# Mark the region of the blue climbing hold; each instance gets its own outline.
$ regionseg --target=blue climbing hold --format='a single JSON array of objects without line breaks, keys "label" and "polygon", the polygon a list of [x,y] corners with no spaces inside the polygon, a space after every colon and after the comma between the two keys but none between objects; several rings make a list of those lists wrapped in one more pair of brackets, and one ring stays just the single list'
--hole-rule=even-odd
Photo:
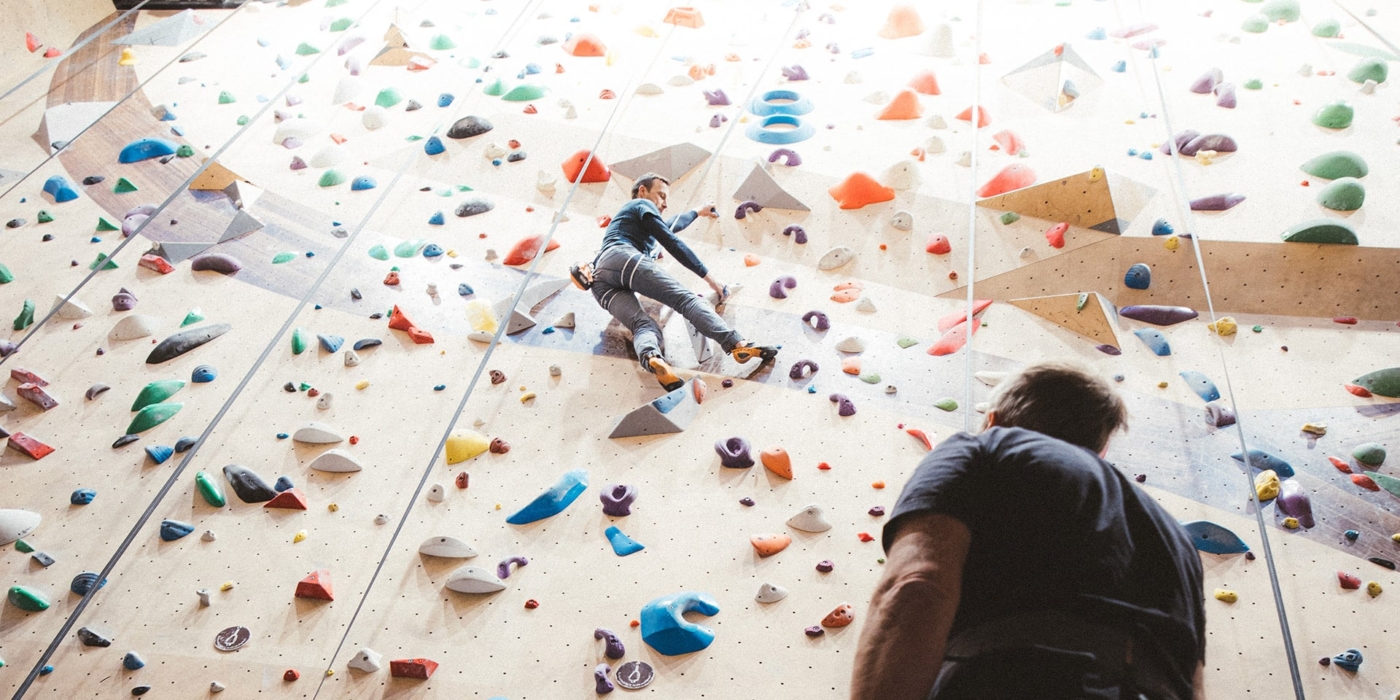
[{"label": "blue climbing hold", "polygon": [[160,528],[160,536],[163,541],[172,541],[180,539],[192,533],[195,527],[191,524],[167,519],[162,522]]},{"label": "blue climbing hold", "polygon": [[1119,60],[1111,66],[1110,70],[1114,72],[1123,73],[1126,71],[1126,62],[1122,60]]},{"label": "blue climbing hold", "polygon": [[434,391],[439,391],[437,392],[443,391],[447,388],[445,384],[439,384],[434,386]]},{"label": "blue climbing hold", "polygon": [[1209,521],[1192,521],[1181,525],[1191,537],[1195,548],[1200,551],[1215,554],[1238,554],[1248,552],[1250,547],[1245,542],[1229,529]]},{"label": "blue climbing hold", "polygon": [[322,348],[329,353],[335,353],[341,348],[345,341],[344,337],[336,335],[317,334],[318,339]]},{"label": "blue climbing hold", "polygon": [[355,178],[352,182],[351,187],[352,191],[360,191],[373,189],[377,187],[377,183],[374,178],[367,176],[361,176]]},{"label": "blue climbing hold", "polygon": [[643,545],[624,534],[615,526],[610,526],[605,533],[616,555],[621,557],[629,555],[645,549]]},{"label": "blue climbing hold", "polygon": [[1170,235],[1174,233],[1174,228],[1164,217],[1156,221],[1152,227],[1151,234],[1155,236],[1166,235]]},{"label": "blue climbing hold", "polygon": [[524,72],[527,74],[532,75],[541,73],[542,69],[538,64],[533,63],[529,63],[524,67]]},{"label": "blue climbing hold", "polygon": [[173,155],[178,151],[178,145],[171,141],[159,138],[144,138],[132,142],[122,149],[119,155],[119,163],[128,164],[150,159]]},{"label": "blue climbing hold", "polygon": [[1353,529],[1349,529],[1344,532],[1344,537],[1349,541],[1354,542],[1358,540],[1360,535],[1360,531]]},{"label": "blue climbing hold", "polygon": [[426,141],[424,145],[424,150],[427,155],[437,155],[446,151],[445,146],[442,141],[438,136],[431,136]]},{"label": "blue climbing hold", "polygon": [[146,664],[137,653],[133,651],[129,651],[124,655],[122,663],[123,667],[129,670],[138,670],[144,667]]},{"label": "blue climbing hold", "polygon": [[174,447],[166,445],[150,445],[144,448],[146,453],[156,465],[162,464],[168,460],[174,453]]},{"label": "blue climbing hold", "polygon": [[566,472],[553,487],[536,497],[532,502],[509,517],[506,522],[516,525],[523,525],[556,515],[571,505],[588,486],[588,474],[586,470],[579,469]]},{"label": "blue climbing hold", "polygon": [[1134,332],[1155,355],[1162,356],[1167,356],[1171,355],[1171,348],[1165,336],[1159,330],[1148,328],[1135,330]]},{"label": "blue climbing hold", "polygon": [[199,365],[192,371],[191,380],[194,383],[208,383],[214,381],[218,374],[216,369],[209,365]]},{"label": "blue climbing hold", "polygon": [[426,258],[434,258],[442,256],[445,253],[441,246],[433,243],[429,243],[423,248],[422,255]]},{"label": "blue climbing hold", "polygon": [[290,478],[286,476],[279,476],[273,487],[275,491],[280,492],[278,493],[284,492],[294,487],[294,484]]},{"label": "blue climbing hold", "polygon": [[1216,385],[1207,377],[1201,373],[1193,371],[1183,371],[1179,373],[1182,378],[1192,390],[1206,402],[1210,402],[1219,399],[1221,396]]},{"label": "blue climbing hold", "polygon": [[713,642],[715,635],[713,630],[688,621],[683,617],[684,613],[692,612],[708,616],[716,615],[720,609],[714,597],[702,592],[686,591],[654,599],[644,606],[640,614],[640,625],[643,641],[663,655],[674,656],[703,650]]},{"label": "blue climbing hold", "polygon": [[74,505],[88,505],[96,498],[96,490],[89,488],[80,488],[73,491],[70,497],[70,503]]},{"label": "blue climbing hold", "polygon": [[276,434],[276,438],[280,440],[288,439],[291,436],[287,433],[284,432]]},{"label": "blue climbing hold", "polygon": [[555,328],[552,326],[548,326],[541,331],[541,334],[546,335],[555,333]]},{"label": "blue climbing hold", "polygon": [[79,193],[68,179],[61,175],[55,175],[48,178],[43,185],[43,191],[53,197],[55,203],[61,203],[73,200],[79,198]]},{"label": "blue climbing hold", "polygon": [[[1289,478],[1295,476],[1295,471],[1291,464],[1265,451],[1257,449],[1249,449],[1248,465],[1260,470],[1272,470],[1277,473],[1280,478]],[[1241,462],[1245,462],[1244,454],[1237,451],[1230,456],[1234,459]]]},{"label": "blue climbing hold", "polygon": [[1085,36],[1090,40],[1106,40],[1107,37],[1106,32],[1104,27],[1096,27],[1088,32]]},{"label": "blue climbing hold", "polygon": [[1333,664],[1347,671],[1354,673],[1358,671],[1363,659],[1362,653],[1356,649],[1349,649],[1346,651],[1331,658]]},{"label": "blue climbing hold", "polygon": [[437,100],[437,106],[444,108],[450,106],[456,98],[450,93],[442,93]]},{"label": "blue climbing hold", "polygon": [[430,218],[428,222],[431,225],[445,225],[445,218],[442,211],[436,211]]},{"label": "blue climbing hold", "polygon": [[80,595],[84,595],[95,586],[99,589],[107,583],[106,579],[99,580],[99,574],[92,572],[82,572],[74,577],[70,584],[70,591],[75,594]]},{"label": "blue climbing hold", "polygon": [[1150,286],[1151,280],[1151,270],[1145,263],[1138,263],[1131,266],[1126,273],[1124,279],[1124,283],[1128,288],[1138,290],[1146,290]]},{"label": "blue climbing hold", "polygon": [[460,283],[458,287],[458,294],[462,296],[468,296],[474,294],[474,289],[465,283]]}]

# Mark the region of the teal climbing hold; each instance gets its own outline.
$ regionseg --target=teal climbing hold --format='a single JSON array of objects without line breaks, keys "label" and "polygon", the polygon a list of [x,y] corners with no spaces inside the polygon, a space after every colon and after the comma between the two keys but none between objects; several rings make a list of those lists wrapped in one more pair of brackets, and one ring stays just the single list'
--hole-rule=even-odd
[{"label": "teal climbing hold", "polygon": [[514,101],[516,102],[538,100],[544,97],[545,93],[545,89],[540,86],[529,84],[521,84],[501,96],[504,101]]},{"label": "teal climbing hold", "polygon": [[295,328],[291,337],[291,348],[294,355],[302,354],[307,348],[307,341],[305,331],[300,328]]},{"label": "teal climbing hold", "polygon": [[491,96],[500,96],[505,94],[509,89],[502,79],[498,78],[483,89],[482,93]]},{"label": "teal climbing hold", "polygon": [[278,252],[273,258],[271,263],[276,264],[284,264],[298,258],[299,257],[297,253],[289,251]]},{"label": "teal climbing hold", "polygon": [[1337,20],[1332,18],[1323,18],[1313,25],[1311,32],[1314,36],[1322,38],[1334,38],[1340,35],[1341,25]]},{"label": "teal climbing hold", "polygon": [[623,533],[615,526],[610,526],[605,533],[616,555],[621,557],[630,555],[644,549],[644,545],[637,542]]},{"label": "teal climbing hold", "polygon": [[174,395],[185,386],[185,382],[181,380],[162,380],[149,383],[140,391],[130,410],[137,411],[154,404],[162,402]]},{"label": "teal climbing hold", "polygon": [[1315,125],[1331,129],[1343,129],[1350,126],[1354,117],[1354,108],[1348,103],[1344,101],[1336,101],[1324,105],[1313,115],[1312,120]]},{"label": "teal climbing hold", "polygon": [[507,518],[508,524],[523,525],[556,515],[568,507],[586,490],[588,483],[588,474],[586,470],[579,469],[566,472],[553,487],[541,494],[526,506]]},{"label": "teal climbing hold", "polygon": [[1364,57],[1348,72],[1347,77],[1355,83],[1364,83],[1369,80],[1379,83],[1384,83],[1388,76],[1388,64],[1385,60],[1374,57]]},{"label": "teal climbing hold", "polygon": [[1387,454],[1386,450],[1382,445],[1372,442],[1360,444],[1352,450],[1352,457],[1359,462],[1368,466],[1377,467],[1385,461]]},{"label": "teal climbing hold", "polygon": [[1378,396],[1393,398],[1400,398],[1400,367],[1393,367],[1374,371],[1353,380],[1352,384],[1359,386]]},{"label": "teal climbing hold", "polygon": [[1221,396],[1216,385],[1210,379],[1200,372],[1190,371],[1183,371],[1179,373],[1182,378],[1191,389],[1206,402],[1210,402],[1219,399]]},{"label": "teal climbing hold", "polygon": [[1395,496],[1400,497],[1400,478],[1393,477],[1388,475],[1377,472],[1372,472],[1368,474],[1378,486]]},{"label": "teal climbing hold", "polygon": [[320,50],[306,42],[302,42],[298,46],[296,50],[297,55],[305,56],[320,53]]},{"label": "teal climbing hold", "polygon": [[318,182],[319,186],[325,188],[339,185],[345,182],[346,176],[338,171],[331,168],[323,173]]},{"label": "teal climbing hold", "polygon": [[445,225],[445,218],[442,211],[438,211],[429,217],[429,225]]},{"label": "teal climbing hold", "polygon": [[1271,21],[1290,23],[1299,20],[1301,12],[1298,0],[1270,0],[1260,8],[1260,13]]},{"label": "teal climbing hold", "polygon": [[119,155],[119,163],[128,164],[175,154],[178,148],[178,144],[162,138],[143,138],[132,142],[122,149]]},{"label": "teal climbing hold", "polygon": [[1333,180],[1346,177],[1357,178],[1365,177],[1369,171],[1367,163],[1362,156],[1351,151],[1339,150],[1322,154],[1311,159],[1302,165],[1301,169],[1305,172],[1316,177]]},{"label": "teal climbing hold", "polygon": [[1196,549],[1200,551],[1215,554],[1241,554],[1249,551],[1249,546],[1237,535],[1232,531],[1215,523],[1207,521],[1194,521],[1181,524],[1183,529],[1189,534]]},{"label": "teal climbing hold", "polygon": [[1356,232],[1347,222],[1335,219],[1315,219],[1298,224],[1288,229],[1281,234],[1284,242],[1341,244],[1346,245],[1358,245],[1359,241]]},{"label": "teal climbing hold", "polygon": [[1144,290],[1149,288],[1151,281],[1151,270],[1149,266],[1143,263],[1138,263],[1131,266],[1125,274],[1124,283],[1128,288],[1138,290]]},{"label": "teal climbing hold", "polygon": [[1166,338],[1160,331],[1150,328],[1134,330],[1134,334],[1141,339],[1148,348],[1155,354],[1159,356],[1167,356],[1171,355],[1171,348]]},{"label": "teal climbing hold", "polygon": [[1365,188],[1357,178],[1344,177],[1336,180],[1329,184],[1318,193],[1317,200],[1320,205],[1328,209],[1336,211],[1355,211],[1363,205],[1365,198]]},{"label": "teal climbing hold", "polygon": [[431,50],[450,50],[457,46],[454,40],[446,34],[436,34],[430,39],[429,46]]},{"label": "teal climbing hold", "polygon": [[79,197],[79,193],[70,181],[62,175],[55,175],[48,178],[43,185],[42,191],[50,195],[56,203],[62,203],[74,200]]},{"label": "teal climbing hold", "polygon": [[157,403],[141,409],[133,419],[124,433],[130,435],[135,435],[155,427],[171,418],[183,408],[184,403]]},{"label": "teal climbing hold", "polygon": [[347,17],[336,20],[330,24],[329,29],[331,33],[346,31],[353,25],[353,19]]},{"label": "teal climbing hold", "polygon": [[416,256],[422,248],[426,245],[426,241],[422,239],[414,239],[412,240],[404,241],[397,245],[394,250],[394,254],[398,257],[403,258],[411,258]]},{"label": "teal climbing hold", "polygon": [[369,249],[368,254],[372,257],[379,260],[386,261],[390,259],[389,253],[382,244],[376,244]]},{"label": "teal climbing hold", "polygon": [[162,521],[160,528],[160,536],[163,541],[174,541],[182,538],[192,533],[194,529],[194,525],[180,521],[168,519]]},{"label": "teal climbing hold", "polygon": [[388,108],[395,106],[404,99],[402,95],[397,89],[390,87],[380,91],[376,97],[374,104],[381,107]]},{"label": "teal climbing hold", "polygon": [[684,613],[696,613],[711,617],[721,610],[714,598],[704,592],[684,591],[652,600],[643,607],[639,616],[641,634],[644,642],[663,655],[673,656],[700,651],[710,646],[715,637],[714,631],[689,621],[684,617]]}]

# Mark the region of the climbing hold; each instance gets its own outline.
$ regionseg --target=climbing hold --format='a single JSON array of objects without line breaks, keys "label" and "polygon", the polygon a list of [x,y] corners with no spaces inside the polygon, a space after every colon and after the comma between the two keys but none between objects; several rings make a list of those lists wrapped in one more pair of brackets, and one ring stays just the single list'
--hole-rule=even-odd
[{"label": "climbing hold", "polygon": [[312,572],[298,582],[294,594],[296,598],[333,601],[333,591],[329,571],[324,569],[320,569]]},{"label": "climbing hold", "polygon": [[577,152],[562,163],[562,168],[566,177],[570,182],[591,183],[607,182],[611,177],[611,172],[605,164],[590,151],[585,149]]},{"label": "climbing hold", "polygon": [[464,218],[474,216],[488,212],[494,209],[494,202],[488,198],[477,196],[468,199],[458,205],[454,212],[456,216]]},{"label": "climbing hold", "polygon": [[433,536],[421,543],[418,549],[419,553],[430,556],[445,558],[472,558],[477,556],[476,550],[462,540],[448,536]]},{"label": "climbing hold", "polygon": [[1358,245],[1359,241],[1355,231],[1347,222],[1336,219],[1315,219],[1298,224],[1284,231],[1281,235],[1284,242],[1321,243],[1352,245]]},{"label": "climbing hold", "polygon": [[905,89],[897,93],[894,98],[879,111],[876,116],[876,120],[909,120],[916,119],[922,116],[923,110],[918,98],[918,94],[913,89]]},{"label": "climbing hold", "polygon": [[507,587],[497,576],[480,567],[472,566],[464,566],[455,570],[448,576],[445,585],[448,589],[459,593],[478,594],[495,593],[503,590]]},{"label": "climbing hold", "polygon": [[850,399],[840,394],[833,393],[829,397],[830,402],[837,404],[838,408],[838,415],[845,417],[853,416],[856,412],[854,404]]},{"label": "climbing hold", "polygon": [[1019,164],[1012,164],[1005,167],[979,188],[976,192],[977,198],[989,198],[1033,185],[1038,180],[1032,169],[1025,165]]},{"label": "climbing hold", "polygon": [[894,189],[881,184],[868,174],[863,172],[855,172],[848,176],[840,183],[829,188],[828,192],[839,204],[841,209],[858,209],[868,205],[893,200],[895,196]]},{"label": "climbing hold", "polygon": [[391,660],[390,665],[391,677],[421,680],[429,680],[439,665],[436,661],[425,658],[419,658]]},{"label": "climbing hold", "polygon": [[313,421],[305,424],[293,433],[292,437],[293,441],[309,444],[333,444],[345,440],[344,436],[335,428],[326,424]]},{"label": "climbing hold", "polygon": [[374,651],[366,647],[359,650],[346,665],[350,668],[367,673],[375,673],[382,669],[382,654]]},{"label": "climbing hold", "polygon": [[[264,508],[272,508],[298,510],[308,510],[309,506],[303,493],[298,489],[293,487],[289,487],[279,493],[271,500],[265,503]],[[279,486],[281,481],[279,478]]]},{"label": "climbing hold", "polygon": [[751,536],[750,541],[758,555],[765,558],[776,554],[787,548],[791,543],[791,536],[779,533],[777,534],[760,534]]},{"label": "climbing hold", "polygon": [[[524,237],[516,243],[502,260],[502,264],[510,266],[520,266],[528,264],[541,252],[541,248],[544,244],[544,234],[536,234]],[[548,245],[543,248],[545,253],[556,249],[561,246],[558,241],[551,238]]]},{"label": "climbing hold", "polygon": [[1292,479],[1282,481],[1278,497],[1276,502],[1280,512],[1288,516],[1296,518],[1302,526],[1309,529],[1315,526],[1310,498],[1297,481]]},{"label": "climbing hold", "polygon": [[561,476],[557,483],[507,519],[508,524],[523,525],[556,515],[568,507],[587,488],[588,476],[586,470],[580,469],[567,472]]},{"label": "climbing hold", "polygon": [[263,480],[261,476],[246,467],[236,464],[228,464],[223,469],[224,477],[232,487],[236,495],[245,503],[259,503],[269,501],[277,496],[277,492]]},{"label": "climbing hold", "polygon": [[832,529],[831,523],[827,520],[821,507],[814,504],[806,507],[790,518],[786,522],[788,526],[801,531],[817,533]]},{"label": "climbing hold", "polygon": [[474,137],[491,131],[494,127],[489,121],[481,117],[470,115],[455,121],[446,134],[449,139],[462,139]]},{"label": "climbing hold", "polygon": [[1194,310],[1186,307],[1172,306],[1143,305],[1125,306],[1118,313],[1124,317],[1160,326],[1169,326],[1196,318],[1199,314]]},{"label": "climbing hold", "polygon": [[645,549],[643,545],[624,534],[616,526],[612,526],[606,529],[605,534],[609,541],[616,555],[621,557],[629,555]]},{"label": "climbing hold", "polygon": [[150,445],[145,448],[145,452],[155,464],[162,464],[168,460],[174,453],[174,448],[167,445]]},{"label": "climbing hold", "polygon": [[714,641],[715,635],[713,630],[688,621],[682,615],[686,613],[695,613],[711,617],[721,610],[716,601],[707,593],[688,591],[657,598],[647,603],[640,612],[641,634],[644,642],[663,655],[673,656],[704,650]]},{"label": "climbing hold", "polygon": [[396,304],[392,309],[389,318],[388,327],[391,329],[405,331],[416,344],[434,344],[434,338],[430,333],[417,327],[402,311]]},{"label": "climbing hold", "polygon": [[41,521],[41,516],[36,513],[24,510],[14,509],[0,509],[0,546],[7,545],[20,539],[32,533],[37,527]]},{"label": "climbing hold", "polygon": [[124,655],[122,663],[123,667],[128,670],[138,670],[144,667],[147,663],[134,651],[129,651]]},{"label": "climbing hold", "polygon": [[1134,334],[1141,339],[1148,348],[1155,354],[1159,356],[1167,356],[1171,354],[1171,348],[1165,337],[1161,332],[1151,328],[1135,329]]},{"label": "climbing hold", "polygon": [[1207,196],[1191,200],[1190,207],[1192,211],[1224,211],[1232,208],[1245,200],[1245,195],[1236,193],[1227,193]]},{"label": "climbing hold", "polygon": [[745,219],[748,213],[755,213],[763,210],[763,206],[753,200],[749,200],[743,202],[738,206],[734,215],[735,219],[740,220]]},{"label": "climbing hold", "polygon": [[179,145],[169,140],[158,138],[143,138],[130,143],[121,150],[118,157],[119,163],[128,164],[150,159],[174,155]]},{"label": "climbing hold", "polygon": [[1237,602],[1238,598],[1237,592],[1227,589],[1219,588],[1214,591],[1214,597],[1218,600],[1227,603],[1233,603]]},{"label": "climbing hold", "polygon": [[1281,482],[1278,474],[1271,470],[1266,469],[1257,474],[1254,481],[1255,485],[1255,491],[1259,501],[1267,501],[1278,497],[1281,489]]},{"label": "climbing hold", "polygon": [[1214,554],[1232,554],[1247,553],[1249,549],[1248,545],[1233,532],[1217,524],[1207,521],[1194,521],[1181,524],[1183,528],[1190,535],[1197,550]]},{"label": "climbing hold", "polygon": [[149,383],[141,391],[132,406],[130,411],[138,411],[150,405],[162,402],[171,397],[185,386],[185,382],[178,380],[162,380]]},{"label": "climbing hold", "polygon": [[1359,670],[1359,667],[1363,661],[1362,653],[1356,649],[1349,649],[1342,653],[1332,657],[1331,662],[1338,667],[1350,672],[1355,673]]},{"label": "climbing hold", "polygon": [[797,283],[795,278],[790,276],[784,276],[775,280],[769,287],[769,296],[776,299],[781,299],[788,298],[785,289],[791,289],[796,287]]},{"label": "climbing hold", "polygon": [[1233,317],[1225,316],[1207,325],[1207,329],[1223,337],[1235,335],[1238,329],[1237,323]]},{"label": "climbing hold", "polygon": [[1300,167],[1303,171],[1316,177],[1335,180],[1348,177],[1353,178],[1365,177],[1369,171],[1367,164],[1363,157],[1351,151],[1339,150],[1322,154],[1307,161]]},{"label": "climbing hold", "polygon": [[1062,222],[1054,225],[1047,229],[1044,234],[1050,246],[1057,249],[1065,247],[1065,234],[1069,227],[1068,223]]},{"label": "climbing hold", "polygon": [[1363,443],[1352,450],[1352,456],[1357,461],[1371,467],[1378,467],[1383,463],[1387,455],[1386,449],[1381,445],[1377,443]]},{"label": "climbing hold", "polygon": [[722,466],[729,468],[748,468],[753,466],[754,462],[751,456],[749,443],[741,437],[732,437],[725,440],[717,441],[714,446],[721,459]]},{"label": "climbing hold", "polygon": [[1212,403],[1206,404],[1206,421],[1209,425],[1219,428],[1235,424],[1236,418],[1234,411],[1229,407],[1224,405]]},{"label": "climbing hold", "polygon": [[183,408],[184,403],[157,403],[141,409],[133,418],[126,430],[126,435],[135,435],[155,427],[171,418]]},{"label": "climbing hold", "polygon": [[237,274],[242,268],[242,264],[238,259],[226,254],[218,253],[196,255],[191,261],[190,267],[192,271],[210,271],[228,275]]},{"label": "climbing hold", "polygon": [[[1295,476],[1295,471],[1291,464],[1263,450],[1251,448],[1248,454],[1248,464],[1255,469],[1271,470],[1283,478],[1290,478]],[[1246,462],[1244,454],[1240,452],[1235,452],[1231,456],[1235,461]]]},{"label": "climbing hold", "polygon": [[194,529],[194,525],[170,519],[162,520],[159,531],[160,538],[164,541],[172,541],[180,539],[192,533]]},{"label": "climbing hold", "polygon": [[1343,177],[1335,180],[1320,191],[1317,196],[1317,201],[1321,206],[1334,211],[1354,211],[1361,208],[1365,200],[1365,189],[1359,180],[1349,177]]},{"label": "climbing hold", "polygon": [[1381,584],[1374,581],[1372,581],[1367,583],[1366,589],[1369,596],[1373,598],[1378,597],[1383,591]]},{"label": "climbing hold", "polygon": [[96,491],[90,488],[80,488],[73,491],[70,497],[70,503],[74,505],[88,505],[96,498]]},{"label": "climbing hold", "polygon": [[837,246],[827,251],[818,261],[818,269],[823,270],[829,270],[838,268],[850,262],[855,259],[856,255],[855,251],[848,247],[844,246]]},{"label": "climbing hold", "polygon": [[630,515],[630,507],[637,497],[638,491],[635,486],[622,484],[607,484],[599,493],[604,513],[610,516],[619,517]]},{"label": "climbing hold", "polygon": [[1375,395],[1391,398],[1400,398],[1400,367],[1377,370],[1353,380],[1352,385],[1356,386]]},{"label": "climbing hold", "polygon": [[1149,288],[1151,281],[1151,272],[1150,267],[1143,263],[1136,263],[1129,268],[1124,278],[1124,283],[1128,288],[1138,290],[1144,290]]},{"label": "climbing hold", "polygon": [[227,504],[226,498],[222,488],[207,472],[198,471],[195,478],[197,489],[201,496],[210,506],[217,507],[222,507]]},{"label": "climbing hold", "polygon": [[776,475],[790,480],[794,478],[790,455],[781,446],[760,451],[760,460],[767,469]]},{"label": "climbing hold", "polygon": [[1331,129],[1343,129],[1349,127],[1352,123],[1354,115],[1354,108],[1348,103],[1344,101],[1335,101],[1324,105],[1317,110],[1312,118],[1313,123],[1318,126]]}]

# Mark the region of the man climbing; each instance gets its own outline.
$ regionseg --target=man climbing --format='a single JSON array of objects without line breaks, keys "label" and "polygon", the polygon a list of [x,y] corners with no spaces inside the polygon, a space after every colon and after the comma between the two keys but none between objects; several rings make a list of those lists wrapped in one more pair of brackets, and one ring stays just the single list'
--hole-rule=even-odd
[{"label": "man climbing", "polygon": [[633,333],[633,346],[643,368],[655,375],[661,385],[669,392],[684,384],[662,356],[660,326],[641,306],[636,294],[649,297],[681,313],[702,335],[715,341],[738,362],[745,363],[756,356],[766,361],[775,356],[778,348],[753,345],[743,340],[738,332],[730,328],[707,301],[685,287],[656,262],[662,249],[671,254],[680,264],[703,279],[717,295],[719,305],[728,297],[728,288],[713,276],[692,250],[676,234],[700,216],[718,218],[712,205],[683,213],[668,222],[660,216],[667,208],[669,180],[650,172],[636,179],[631,193],[634,198],[622,206],[607,228],[600,251],[593,261],[569,268],[576,287],[591,291],[600,305]]},{"label": "man climbing", "polygon": [[954,434],[924,458],[905,487],[882,533],[888,561],[872,600],[855,661],[851,700],[1188,700],[1201,697],[1205,636],[1201,562],[1188,535],[1154,499],[1102,458],[1111,434],[1127,426],[1125,405],[1106,382],[1070,365],[1047,363],[1030,367],[999,385],[981,434]]}]

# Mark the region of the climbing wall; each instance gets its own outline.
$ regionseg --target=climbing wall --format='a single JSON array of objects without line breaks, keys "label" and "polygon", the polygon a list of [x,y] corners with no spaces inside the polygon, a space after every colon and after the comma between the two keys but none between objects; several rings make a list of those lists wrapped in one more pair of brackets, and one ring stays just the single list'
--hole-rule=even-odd
[{"label": "climbing wall", "polygon": [[[642,0],[590,3],[567,0],[315,0],[185,12],[96,13],[75,48],[45,64],[26,49],[0,88],[31,82],[1,101],[0,308],[17,312],[0,364],[9,369],[0,523],[7,602],[0,604],[0,689],[19,697],[127,694],[148,686],[153,696],[591,698],[607,683],[660,697],[842,697],[870,596],[880,574],[882,517],[930,443],[981,425],[983,405],[1004,373],[1047,358],[1074,361],[1118,382],[1132,421],[1107,457],[1184,522],[1207,521],[1237,534],[1250,552],[1204,553],[1208,626],[1206,697],[1393,697],[1400,689],[1391,636],[1400,489],[1382,448],[1395,447],[1397,378],[1389,374],[1400,310],[1395,207],[1383,193],[1395,167],[1387,75],[1400,18],[1351,0],[868,3],[702,2],[679,12]],[[593,257],[606,223],[645,169],[672,174],[671,212],[715,204],[720,217],[698,220],[683,236],[734,294],[721,313],[749,339],[783,346],[775,362],[739,364],[693,340],[684,320],[658,307],[669,358],[691,382],[670,397],[637,367],[626,330],[567,280],[570,264]],[[656,600],[675,595],[714,639],[700,650],[645,642]],[[1259,466],[1282,476],[1283,499],[1253,499]],[[1330,660],[1352,648],[1365,659],[1357,669]],[[846,604],[855,616],[847,627],[827,615]],[[20,56],[24,27],[2,51]]]}]

